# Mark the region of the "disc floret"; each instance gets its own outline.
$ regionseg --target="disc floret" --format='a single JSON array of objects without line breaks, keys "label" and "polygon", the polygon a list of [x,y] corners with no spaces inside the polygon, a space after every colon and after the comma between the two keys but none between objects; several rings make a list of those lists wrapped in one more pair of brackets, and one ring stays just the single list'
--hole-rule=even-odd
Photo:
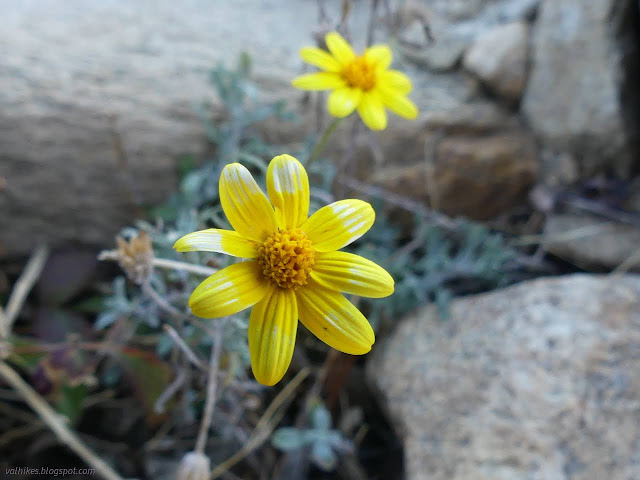
[{"label": "disc floret", "polygon": [[376,85],[376,78],[375,65],[368,61],[365,56],[359,56],[349,63],[342,71],[342,78],[353,88],[358,88],[364,91],[369,91]]},{"label": "disc floret", "polygon": [[311,242],[303,231],[298,228],[289,230],[279,230],[268,237],[258,249],[258,255],[257,259],[262,268],[263,275],[270,283],[285,289],[296,289],[307,284],[308,277],[314,265],[314,250]]}]

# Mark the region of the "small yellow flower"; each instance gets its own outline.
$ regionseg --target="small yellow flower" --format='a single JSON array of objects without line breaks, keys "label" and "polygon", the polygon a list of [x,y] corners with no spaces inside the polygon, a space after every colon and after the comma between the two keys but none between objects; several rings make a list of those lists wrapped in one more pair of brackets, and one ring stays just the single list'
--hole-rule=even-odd
[{"label": "small yellow flower", "polygon": [[385,107],[403,118],[415,119],[418,113],[417,106],[406,97],[412,89],[410,78],[401,72],[388,69],[392,61],[392,50],[386,45],[375,45],[366,49],[363,55],[357,57],[351,47],[338,32],[330,32],[324,37],[330,53],[318,48],[310,47],[301,49],[300,54],[303,60],[325,71],[300,76],[291,81],[294,87],[305,90],[333,90],[328,98],[328,110],[332,116],[340,118],[348,116],[356,109],[365,124],[372,130],[382,130],[386,128],[387,122]]},{"label": "small yellow flower", "polygon": [[337,201],[320,209],[309,217],[309,185],[306,171],[299,161],[288,155],[279,155],[270,162],[267,173],[267,190],[270,202],[246,168],[238,163],[228,164],[222,171],[219,184],[220,200],[225,213],[234,230],[209,229],[190,233],[177,241],[173,248],[179,251],[213,251],[249,259],[226,267],[203,281],[190,296],[189,305],[195,315],[205,318],[217,318],[233,314],[252,306],[248,335],[252,368],[255,378],[262,384],[273,385],[279,381],[288,369],[294,349],[298,319],[317,337],[330,346],[345,353],[358,355],[368,353],[375,340],[374,333],[365,316],[339,292],[374,298],[384,297],[393,293],[394,281],[386,271],[371,261],[357,255],[337,251],[362,236],[374,222],[375,214],[369,203],[354,199]]}]

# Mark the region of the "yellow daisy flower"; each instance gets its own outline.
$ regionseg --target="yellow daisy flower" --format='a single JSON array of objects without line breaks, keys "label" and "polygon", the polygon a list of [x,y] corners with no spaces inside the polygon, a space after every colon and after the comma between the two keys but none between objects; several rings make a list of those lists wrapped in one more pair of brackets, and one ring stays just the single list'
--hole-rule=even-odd
[{"label": "yellow daisy flower", "polygon": [[270,162],[267,173],[267,190],[270,202],[247,169],[238,163],[228,164],[222,171],[219,183],[220,200],[225,213],[234,230],[210,229],[190,233],[177,241],[173,247],[179,251],[208,251],[224,253],[249,260],[230,265],[204,280],[191,295],[188,304],[195,315],[205,318],[217,318],[233,314],[252,306],[248,332],[252,370],[256,379],[264,385],[275,385],[288,369],[294,349],[298,319],[317,337],[330,346],[345,353],[357,355],[369,352],[375,340],[373,329],[360,311],[339,292],[374,298],[389,296],[394,290],[394,280],[384,269],[369,260],[354,254],[337,251],[362,236],[374,224],[375,214],[370,204],[356,199],[340,200],[322,208],[309,217],[309,185],[306,171],[299,161],[288,155],[279,155]]},{"label": "yellow daisy flower", "polygon": [[304,61],[320,68],[325,71],[298,76],[292,82],[294,87],[305,90],[333,90],[328,98],[328,110],[332,116],[340,118],[348,116],[356,109],[365,124],[372,130],[381,130],[386,128],[387,122],[385,107],[403,118],[415,119],[419,110],[406,96],[413,88],[408,76],[396,70],[388,70],[392,62],[392,51],[387,45],[375,45],[366,49],[363,55],[357,57],[351,47],[341,35],[336,32],[330,32],[324,37],[330,53],[319,48],[309,47],[301,49],[300,54]]}]

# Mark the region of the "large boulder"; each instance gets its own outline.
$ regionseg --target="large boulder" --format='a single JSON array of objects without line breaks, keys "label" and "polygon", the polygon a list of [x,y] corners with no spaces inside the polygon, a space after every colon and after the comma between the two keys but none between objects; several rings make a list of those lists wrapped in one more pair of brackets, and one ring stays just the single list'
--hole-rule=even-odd
[{"label": "large boulder", "polygon": [[[206,99],[211,101],[214,93],[207,74],[218,62],[234,65],[240,53],[246,50],[253,59],[257,79],[273,97],[297,98],[288,81],[302,69],[298,48],[312,42],[310,32],[317,22],[315,3],[301,8],[297,0],[258,3],[247,0],[228,2],[193,1],[189,2],[87,2],[83,0],[23,2],[0,0],[2,23],[0,34],[0,205],[0,256],[25,254],[39,241],[56,246],[69,243],[102,246],[110,244],[117,231],[143,214],[143,207],[156,204],[169,196],[176,188],[178,155],[185,153],[200,153],[205,147],[205,135],[195,107]],[[331,0],[326,7],[331,11],[340,12],[338,0]],[[368,6],[356,5],[354,15],[363,15]]]},{"label": "large boulder", "polygon": [[407,480],[521,480],[591,480],[640,478],[640,466],[637,461],[640,442],[640,380],[636,373],[640,367],[640,276],[577,275],[526,282],[498,291],[454,300],[447,319],[441,318],[438,309],[428,306],[402,321],[391,335],[377,344],[367,367],[367,379],[378,393],[404,443]]},{"label": "large boulder", "polygon": [[523,111],[542,142],[554,152],[568,152],[576,158],[582,177],[608,171],[626,178],[634,169],[637,157],[633,149],[637,140],[639,109],[637,89],[639,77],[637,64],[639,57],[638,0],[544,0],[541,5],[533,30],[531,71],[523,101]]}]

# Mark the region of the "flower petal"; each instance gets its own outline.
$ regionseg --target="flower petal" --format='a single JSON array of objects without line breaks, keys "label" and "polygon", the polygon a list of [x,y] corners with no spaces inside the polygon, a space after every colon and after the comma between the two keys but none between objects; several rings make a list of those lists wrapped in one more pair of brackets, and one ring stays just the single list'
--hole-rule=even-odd
[{"label": "flower petal", "polygon": [[267,189],[269,197],[275,209],[276,220],[279,227],[285,229],[297,228],[307,219],[309,207],[309,183],[306,171],[301,163],[292,156],[284,154],[273,158],[268,167],[267,176]]},{"label": "flower petal", "polygon": [[330,51],[337,61],[344,66],[355,59],[355,55],[349,43],[337,32],[331,32],[325,35],[325,41]]},{"label": "flower petal", "polygon": [[312,280],[307,285],[296,291],[300,321],[317,337],[328,345],[342,352],[355,355],[364,354],[370,351],[371,347],[375,341],[375,335],[369,323],[359,310],[340,293],[326,288]]},{"label": "flower petal", "polygon": [[292,80],[292,85],[298,89],[307,90],[326,90],[343,87],[346,83],[339,74],[331,72],[317,72],[303,75],[297,77]]},{"label": "flower petal", "polygon": [[348,116],[355,110],[359,103],[362,96],[362,90],[355,88],[345,87],[332,91],[328,98],[328,109],[330,114],[335,117],[342,118]]},{"label": "flower petal", "polygon": [[311,276],[316,281],[326,287],[338,291],[365,297],[379,298],[391,295],[394,290],[394,281],[387,271],[373,262],[360,256],[344,252],[317,253]]},{"label": "flower petal", "polygon": [[248,336],[252,370],[257,381],[264,385],[272,386],[281,380],[290,365],[294,349],[297,330],[298,316],[297,301],[293,290],[270,287],[269,291],[262,300],[255,305],[251,312],[248,331]]},{"label": "flower petal", "polygon": [[415,119],[418,114],[418,110],[415,104],[405,96],[400,94],[389,93],[384,89],[379,90],[379,94],[385,106],[398,115],[404,118],[411,119]]},{"label": "flower petal", "polygon": [[347,199],[332,203],[316,211],[301,227],[311,240],[315,250],[319,252],[328,252],[337,250],[353,242],[369,230],[375,219],[375,212],[369,203],[355,199]]},{"label": "flower petal", "polygon": [[373,130],[382,130],[386,128],[387,120],[385,109],[380,97],[376,91],[372,90],[364,93],[360,102],[357,108],[359,114],[366,126]]},{"label": "flower petal", "polygon": [[342,68],[339,62],[329,53],[319,48],[311,47],[307,47],[300,50],[300,55],[303,60],[308,63],[330,72],[339,72]]},{"label": "flower petal", "polygon": [[220,176],[219,189],[220,200],[224,211],[230,223],[238,234],[248,239],[263,242],[265,238],[277,229],[274,211],[268,200],[247,169],[239,163],[233,163],[225,166]]},{"label": "flower petal", "polygon": [[255,258],[258,254],[257,245],[241,236],[235,231],[219,229],[208,229],[194,232],[193,232],[182,237],[174,244],[173,248],[180,252],[201,251],[219,252],[238,257],[247,258]]},{"label": "flower petal", "polygon": [[203,318],[217,318],[233,314],[252,306],[261,300],[269,290],[269,285],[262,275],[262,269],[256,260],[233,264],[217,272],[203,281],[193,292],[189,300],[189,305],[194,315]]},{"label": "flower petal", "polygon": [[396,70],[387,70],[378,74],[378,84],[386,90],[406,95],[412,91],[412,84],[410,78],[405,74]]},{"label": "flower petal", "polygon": [[391,65],[392,61],[392,52],[388,45],[375,45],[370,47],[365,50],[365,55],[367,59],[376,64],[376,68],[380,70],[386,69]]}]

